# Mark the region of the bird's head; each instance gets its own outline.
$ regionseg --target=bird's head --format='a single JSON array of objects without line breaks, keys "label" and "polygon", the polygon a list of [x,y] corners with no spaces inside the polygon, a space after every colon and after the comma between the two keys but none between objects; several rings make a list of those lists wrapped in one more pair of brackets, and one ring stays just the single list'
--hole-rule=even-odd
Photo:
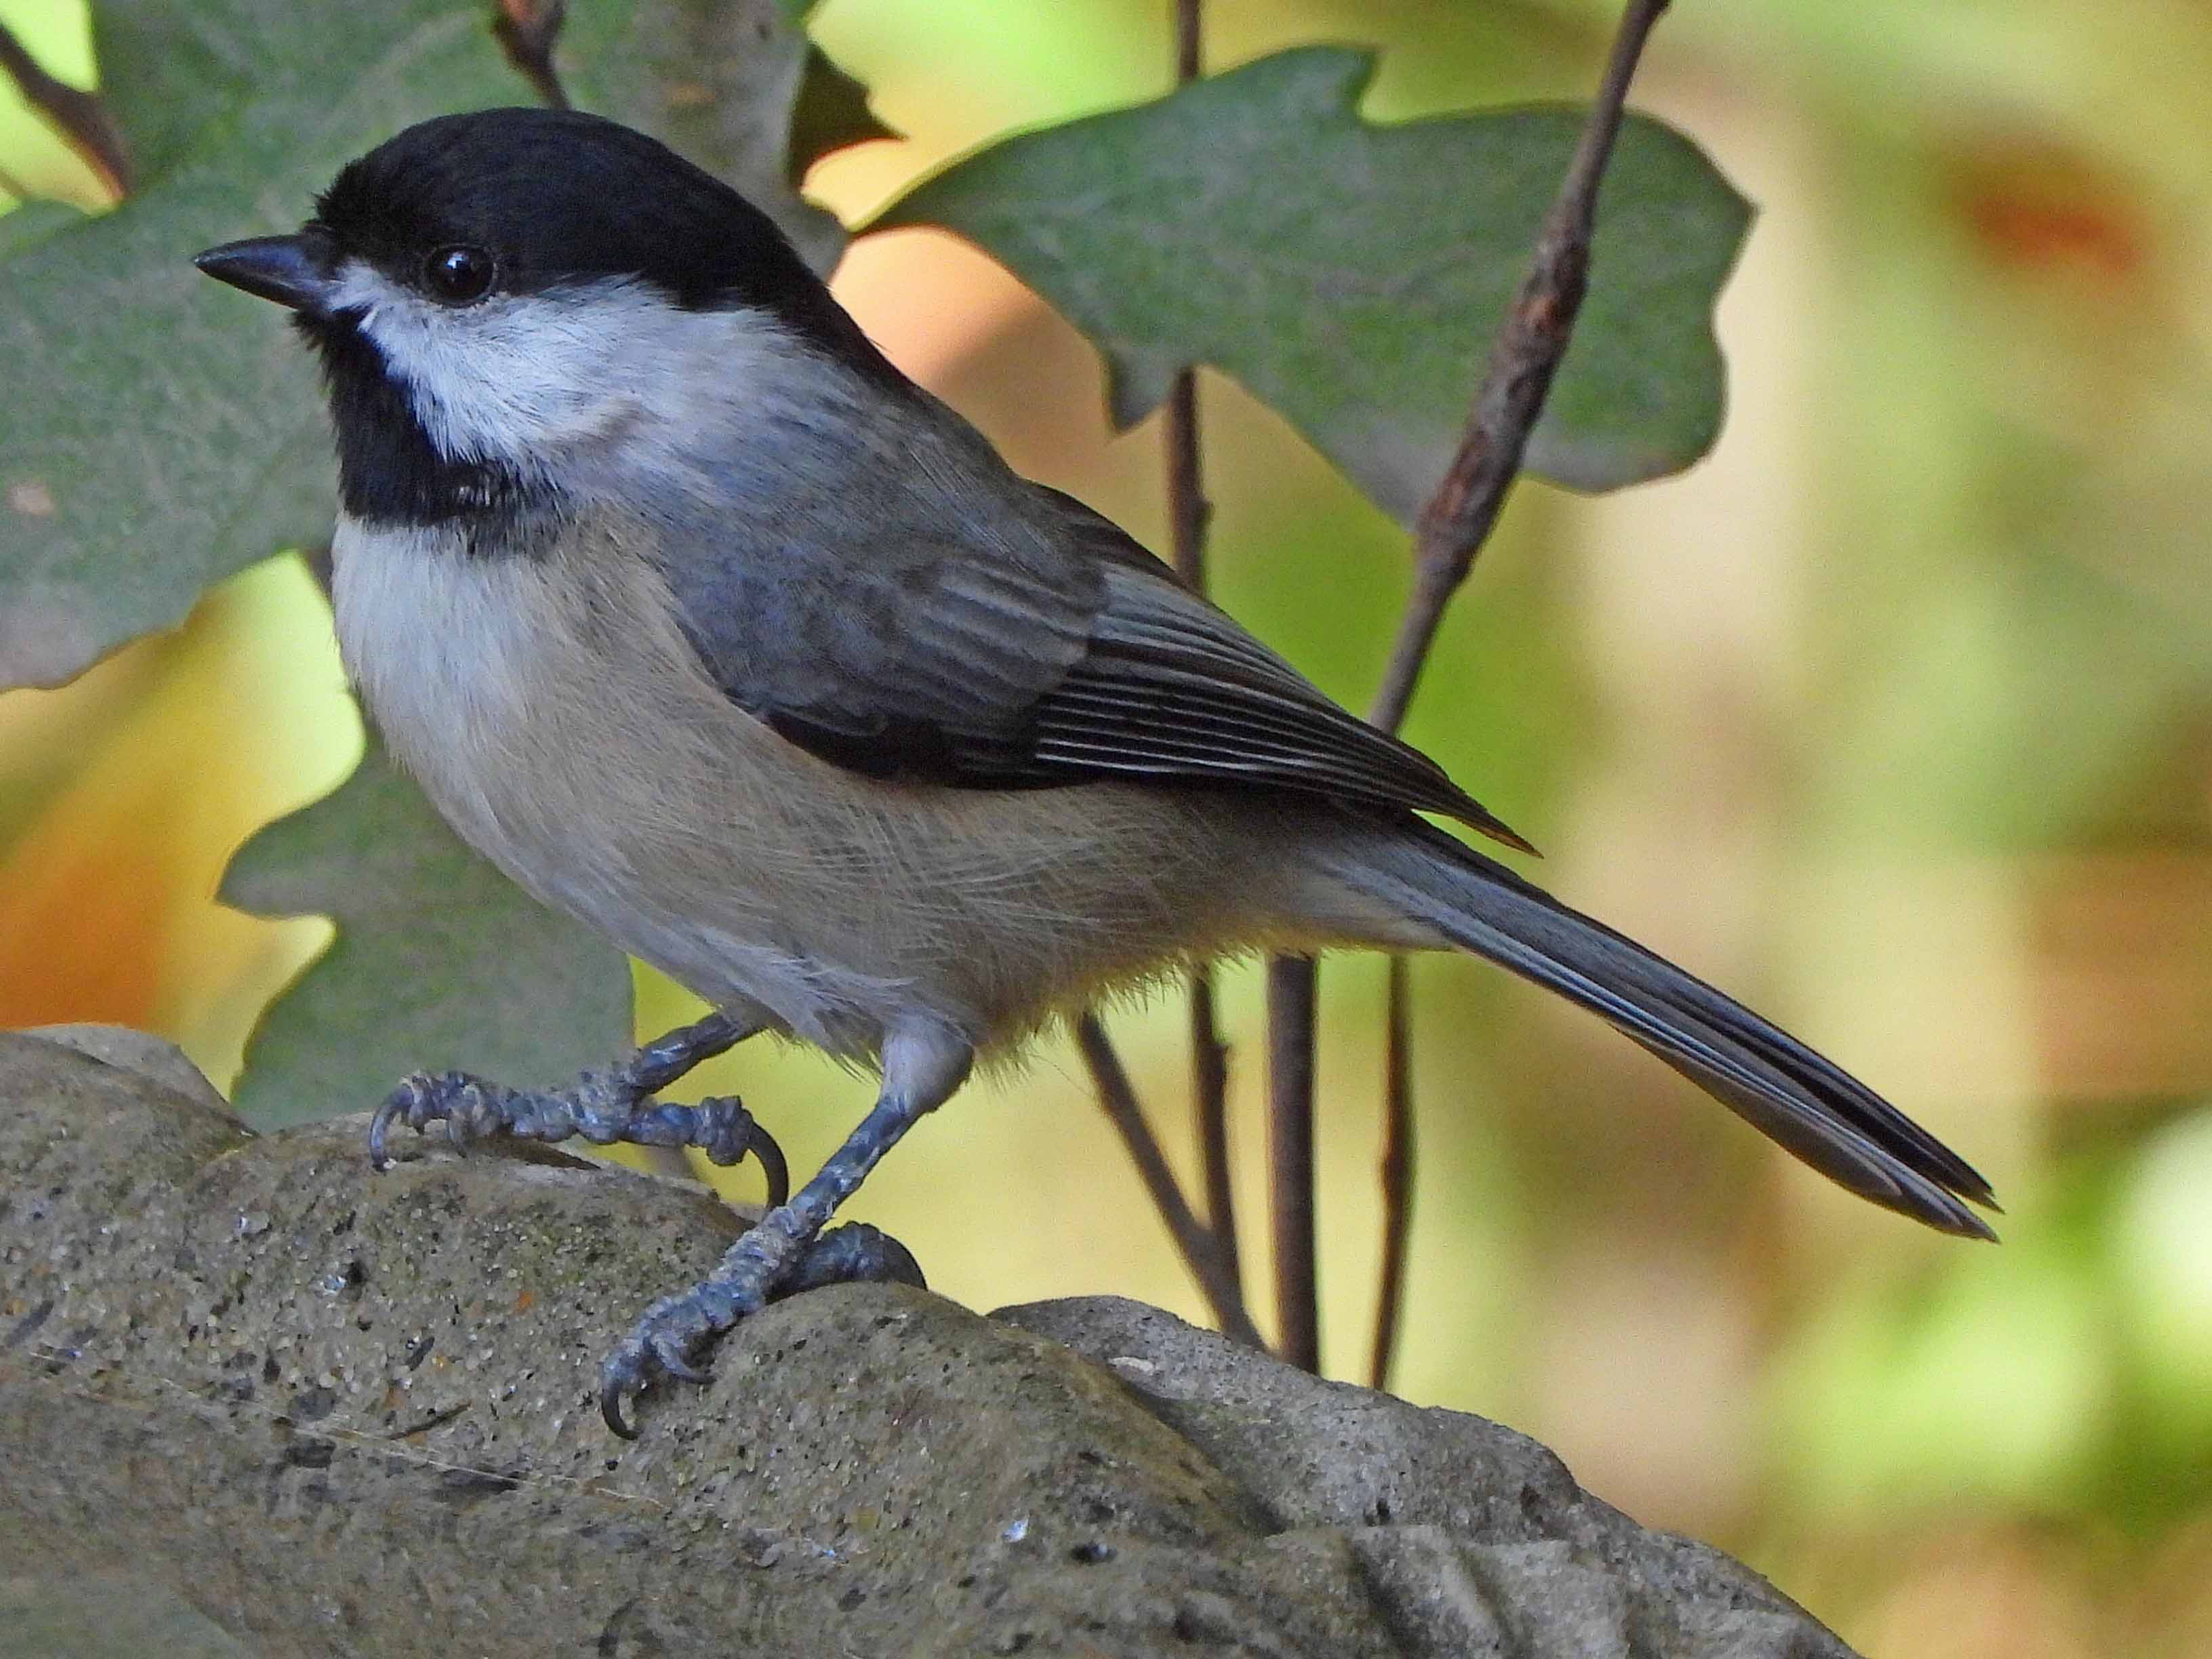
[{"label": "bird's head", "polygon": [[556,459],[647,416],[678,419],[710,378],[726,389],[787,357],[827,358],[874,379],[892,373],[768,216],[726,185],[644,134],[584,113],[514,107],[438,118],[411,127],[343,168],[300,232],[228,243],[197,256],[205,273],[289,308],[322,356],[339,439],[343,494],[357,515],[422,520],[557,466]]}]

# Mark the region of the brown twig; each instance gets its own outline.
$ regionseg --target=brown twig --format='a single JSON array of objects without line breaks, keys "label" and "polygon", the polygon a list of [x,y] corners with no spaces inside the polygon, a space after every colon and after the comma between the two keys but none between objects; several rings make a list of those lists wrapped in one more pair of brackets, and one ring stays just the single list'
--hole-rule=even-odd
[{"label": "brown twig", "polygon": [[1273,1248],[1279,1355],[1310,1372],[1319,1372],[1317,1251],[1315,1229],[1314,1099],[1313,1091],[1318,963],[1311,957],[1279,957],[1267,963],[1266,1012],[1268,1060],[1266,1085],[1269,1228]]},{"label": "brown twig", "polygon": [[1187,367],[1175,376],[1165,410],[1164,438],[1167,456],[1167,486],[1173,565],[1188,586],[1202,592],[1206,586],[1206,537],[1213,507],[1204,493],[1200,466],[1195,372]]},{"label": "brown twig", "polygon": [[1227,1119],[1229,1048],[1219,1034],[1214,978],[1210,969],[1194,973],[1189,990],[1188,1024],[1194,1109],[1197,1120],[1201,1185],[1207,1222],[1227,1275],[1242,1285],[1241,1250],[1233,1198]]},{"label": "brown twig", "polygon": [[1175,63],[1176,81],[1180,85],[1199,79],[1202,72],[1201,0],[1171,0],[1175,34]]},{"label": "brown twig", "polygon": [[[1623,117],[1626,96],[1646,40],[1670,0],[1628,0],[1595,100],[1538,238],[1530,268],[1496,339],[1458,451],[1416,524],[1414,584],[1369,720],[1394,732],[1403,720],[1447,604],[1470,572],[1496,522],[1570,339],[1587,286],[1597,195]],[[1389,989],[1389,1071],[1383,1179],[1385,1208],[1383,1261],[1370,1371],[1378,1389],[1389,1370],[1402,1302],[1404,1252],[1413,1188],[1410,1060],[1405,1041],[1407,986],[1402,963],[1393,962]]]},{"label": "brown twig", "polygon": [[550,108],[566,110],[572,106],[553,61],[555,46],[565,19],[566,0],[495,0],[492,31],[514,68],[527,80],[542,101]]},{"label": "brown twig", "polygon": [[1269,1212],[1279,1358],[1317,1372],[1319,1361],[1317,1252],[1314,1217],[1316,1175],[1314,1159],[1314,1064],[1318,962],[1311,957],[1280,956],[1268,959],[1266,982],[1266,1016],[1268,1063],[1265,1082]]},{"label": "brown twig", "polygon": [[1498,517],[1567,344],[1586,289],[1597,191],[1621,120],[1626,94],[1648,35],[1670,0],[1629,0],[1601,87],[1561,186],[1540,232],[1532,265],[1497,337],[1458,451],[1416,524],[1415,583],[1369,719],[1382,729],[1395,731],[1402,720],[1447,602],[1468,574]]},{"label": "brown twig", "polygon": [[[1194,974],[1189,988],[1188,1016],[1194,1113],[1197,1121],[1206,1218],[1227,1273],[1242,1285],[1241,1254],[1234,1206],[1227,1127],[1228,1050],[1218,1032],[1212,972],[1202,967]],[[1174,377],[1165,411],[1166,486],[1174,567],[1189,586],[1202,593],[1206,587],[1206,540],[1212,507],[1205,493],[1200,459],[1196,371],[1187,366]],[[1176,83],[1188,85],[1201,74],[1200,0],[1173,0]]]},{"label": "brown twig", "polygon": [[1121,1136],[1151,1198],[1211,1306],[1218,1326],[1226,1334],[1256,1349],[1266,1346],[1246,1311],[1237,1282],[1226,1273],[1211,1230],[1202,1224],[1189,1206],[1141,1111],[1128,1076],[1095,1012],[1085,1012],[1076,1024],[1077,1043],[1091,1073],[1101,1106]]},{"label": "brown twig", "polygon": [[1384,1217],[1376,1319],[1370,1366],[1370,1386],[1378,1390],[1387,1389],[1400,1323],[1410,1227],[1415,1127],[1412,1107],[1410,1020],[1405,958],[1393,956],[1389,962],[1386,1026],[1384,1124],[1379,1175]]},{"label": "brown twig", "polygon": [[1314,1169],[1314,1083],[1316,1049],[1316,963],[1310,957],[1278,957],[1267,965],[1268,1104],[1268,1162],[1271,1233],[1273,1247],[1279,1357],[1316,1374],[1320,1364]]},{"label": "brown twig", "polygon": [[[1206,1218],[1200,1221],[1165,1161],[1111,1042],[1094,1013],[1084,1016],[1077,1034],[1102,1106],[1126,1141],[1157,1206],[1209,1298],[1221,1328],[1261,1346],[1243,1297],[1241,1260],[1231,1188],[1226,1120],[1227,1049],[1218,1036],[1211,971],[1201,968],[1191,977],[1188,1007],[1194,1102],[1198,1123]],[[1212,509],[1204,495],[1199,456],[1195,376],[1186,368],[1175,378],[1165,414],[1167,483],[1175,568],[1195,590],[1204,589],[1204,536]],[[1175,0],[1177,82],[1186,82],[1198,74],[1199,0]]]},{"label": "brown twig", "polygon": [[100,96],[68,85],[45,71],[6,26],[0,24],[0,65],[15,82],[27,104],[39,112],[71,149],[99,175],[107,191],[118,200],[128,195],[133,185],[133,170],[122,134]]}]

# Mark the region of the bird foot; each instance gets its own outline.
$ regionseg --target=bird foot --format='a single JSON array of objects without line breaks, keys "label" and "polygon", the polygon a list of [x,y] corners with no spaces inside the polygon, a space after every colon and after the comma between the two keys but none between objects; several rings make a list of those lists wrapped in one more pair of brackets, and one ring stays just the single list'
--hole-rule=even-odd
[{"label": "bird foot", "polygon": [[638,1430],[624,1417],[627,1401],[660,1377],[703,1384],[710,1374],[697,1363],[713,1340],[770,1302],[830,1284],[864,1281],[925,1285],[921,1268],[903,1245],[871,1225],[851,1223],[807,1238],[793,1211],[779,1206],[732,1246],[712,1275],[692,1289],[655,1301],[602,1364],[599,1401],[603,1417],[611,1431],[626,1439],[636,1439]]},{"label": "bird foot", "polygon": [[569,1091],[543,1092],[514,1090],[464,1073],[413,1074],[398,1085],[378,1109],[369,1131],[369,1152],[375,1169],[389,1166],[387,1139],[394,1124],[422,1133],[442,1120],[450,1142],[459,1148],[497,1136],[553,1142],[580,1136],[596,1145],[628,1144],[676,1147],[697,1146],[717,1165],[733,1165],[750,1153],[760,1161],[766,1177],[770,1206],[782,1205],[789,1195],[788,1168],[780,1146],[734,1097],[713,1097],[691,1107],[654,1101],[619,1070],[610,1073],[588,1073]]}]

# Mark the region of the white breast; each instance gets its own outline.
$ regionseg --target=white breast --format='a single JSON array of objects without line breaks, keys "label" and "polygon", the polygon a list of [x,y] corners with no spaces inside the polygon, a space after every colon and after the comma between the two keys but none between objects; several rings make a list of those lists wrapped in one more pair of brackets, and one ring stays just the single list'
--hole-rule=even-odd
[{"label": "white breast", "polygon": [[451,532],[407,527],[368,528],[342,517],[333,544],[333,602],[343,663],[397,756],[431,788],[438,806],[479,845],[499,816],[484,791],[483,755],[499,750],[514,727],[519,701],[526,692],[528,658],[550,642],[531,636],[530,606],[518,603],[527,575],[513,562],[469,559]]},{"label": "white breast", "polygon": [[921,1018],[965,1029],[985,1024],[972,1010],[934,1006],[903,976],[826,936],[878,877],[835,850],[854,836],[855,810],[839,778],[730,705],[705,678],[676,628],[664,586],[641,558],[580,556],[574,544],[542,559],[471,556],[454,532],[368,526],[345,520],[335,537],[333,595],[342,657],[392,750],[460,835],[540,900],[575,915],[720,1006],[756,1009],[823,1047],[855,1054],[873,1051],[887,1028]]}]

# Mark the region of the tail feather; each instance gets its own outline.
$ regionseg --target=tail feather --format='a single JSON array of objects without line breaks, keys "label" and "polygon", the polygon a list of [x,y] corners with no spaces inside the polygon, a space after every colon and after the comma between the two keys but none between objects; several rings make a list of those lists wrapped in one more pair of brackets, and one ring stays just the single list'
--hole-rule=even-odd
[{"label": "tail feather", "polygon": [[1727,1105],[1795,1156],[1854,1193],[1947,1232],[1982,1239],[1996,1236],[1968,1204],[1997,1208],[1989,1183],[1949,1148],[1856,1079],[1750,1010],[1624,936],[1558,902],[1498,863],[1419,821],[1415,833],[1358,838],[1336,868],[1338,877],[1452,941],[1593,1012]]}]

